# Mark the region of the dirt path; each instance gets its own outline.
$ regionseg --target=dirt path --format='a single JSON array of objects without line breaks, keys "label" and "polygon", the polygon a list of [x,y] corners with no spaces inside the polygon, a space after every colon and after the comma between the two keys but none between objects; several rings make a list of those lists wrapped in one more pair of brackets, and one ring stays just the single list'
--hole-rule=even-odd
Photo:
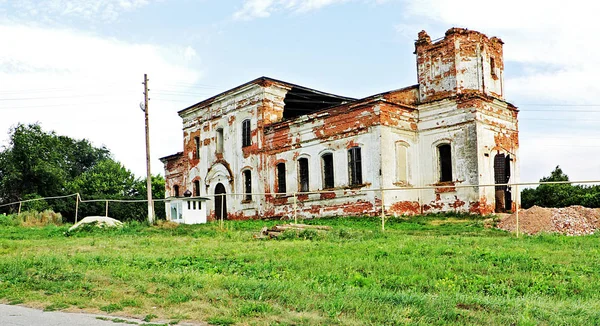
[{"label": "dirt path", "polygon": [[[160,324],[161,322],[154,321],[149,324],[141,320],[111,316],[104,316],[92,314],[81,313],[51,312],[45,312],[41,310],[24,307],[21,306],[0,304],[0,325],[7,326],[31,326],[35,325],[54,326],[62,326],[66,325],[75,326],[128,326],[137,325]],[[184,323],[178,325],[193,325]],[[197,325],[207,325],[205,324],[194,324]]]}]

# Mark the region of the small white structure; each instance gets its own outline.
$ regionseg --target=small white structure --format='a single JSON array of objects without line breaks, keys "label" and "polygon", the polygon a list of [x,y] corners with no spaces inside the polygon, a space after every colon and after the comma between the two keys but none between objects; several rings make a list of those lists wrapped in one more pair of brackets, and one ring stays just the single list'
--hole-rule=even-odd
[{"label": "small white structure", "polygon": [[203,224],[207,222],[206,206],[205,202],[209,199],[204,197],[170,197],[166,199],[166,216],[167,220],[183,224]]}]

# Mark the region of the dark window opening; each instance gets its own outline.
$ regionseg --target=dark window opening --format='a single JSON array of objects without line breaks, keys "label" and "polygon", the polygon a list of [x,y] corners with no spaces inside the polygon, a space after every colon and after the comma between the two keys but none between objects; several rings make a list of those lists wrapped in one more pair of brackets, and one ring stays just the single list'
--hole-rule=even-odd
[{"label": "dark window opening", "polygon": [[281,194],[285,194],[286,192],[286,172],[285,163],[281,163],[277,164],[277,182],[278,180],[277,192]]},{"label": "dark window opening", "polygon": [[495,59],[493,57],[490,57],[490,65],[491,75],[495,76],[496,75],[495,68],[496,70]]},{"label": "dark window opening", "polygon": [[301,158],[298,160],[299,174],[300,187],[300,192],[308,192],[309,190],[309,172],[308,159],[306,158]]},{"label": "dark window opening", "polygon": [[200,138],[198,137],[196,137],[194,138],[195,142],[195,158],[198,159],[200,158]]},{"label": "dark window opening", "polygon": [[350,185],[358,185],[362,184],[362,177],[361,154],[361,147],[354,147],[348,150],[349,173],[349,177]]},{"label": "dark window opening", "polygon": [[323,173],[323,188],[326,189],[334,188],[334,177],[333,158],[333,154],[329,153],[322,155]]},{"label": "dark window opening", "polygon": [[446,144],[438,146],[439,156],[440,180],[440,182],[449,182],[453,180],[452,173],[452,168],[451,147],[449,144]]},{"label": "dark window opening", "polygon": [[194,196],[198,197],[199,195],[200,197],[200,182],[199,180],[195,180],[194,183]]},{"label": "dark window opening", "polygon": [[194,201],[193,204],[193,209],[196,210],[196,201]]},{"label": "dark window opening", "polygon": [[251,145],[251,132],[250,121],[251,120],[247,119],[242,122],[242,147],[246,147]]},{"label": "dark window opening", "polygon": [[174,185],[173,188],[174,193],[174,197],[179,197],[179,187],[178,185]]},{"label": "dark window opening", "polygon": [[189,210],[191,210],[191,202],[188,201],[187,203],[188,209]]},{"label": "dark window opening", "polygon": [[285,119],[289,119],[334,106],[350,101],[353,99],[329,95],[304,89],[297,87],[292,87],[285,96],[284,101],[285,107],[284,105],[283,118]]},{"label": "dark window opening", "polygon": [[252,194],[251,196],[252,191],[251,180],[251,172],[250,170],[246,170],[243,172],[244,178],[245,197],[245,201],[251,201],[252,199]]},{"label": "dark window opening", "polygon": [[224,133],[222,128],[221,128],[217,130],[217,134],[216,145],[217,146],[216,151],[218,153],[223,153],[224,145]]}]

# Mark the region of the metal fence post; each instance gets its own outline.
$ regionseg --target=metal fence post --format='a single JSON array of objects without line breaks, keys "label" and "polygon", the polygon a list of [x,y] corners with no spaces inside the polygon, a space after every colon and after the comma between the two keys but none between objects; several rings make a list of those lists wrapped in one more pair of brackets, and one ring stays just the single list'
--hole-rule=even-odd
[{"label": "metal fence post", "polygon": [[296,192],[294,192],[293,195],[293,201],[294,217],[294,221],[296,225],[297,223],[297,199]]},{"label": "metal fence post", "polygon": [[381,194],[381,222],[382,232],[385,231],[385,208],[384,193],[383,189],[380,188]]},{"label": "metal fence post", "polygon": [[106,205],[105,208],[106,206],[105,211],[105,217],[108,217],[108,208],[109,204],[108,200],[106,200],[105,205]]},{"label": "metal fence post", "polygon": [[76,202],[75,219],[75,223],[79,222],[78,221],[78,210],[80,198],[80,196],[78,192],[76,195]]},{"label": "metal fence post", "polygon": [[519,194],[518,185],[515,185],[515,189],[516,195],[515,197],[516,201],[515,208],[516,206],[515,218],[516,216],[516,236],[519,237],[519,231],[520,233],[519,226]]}]

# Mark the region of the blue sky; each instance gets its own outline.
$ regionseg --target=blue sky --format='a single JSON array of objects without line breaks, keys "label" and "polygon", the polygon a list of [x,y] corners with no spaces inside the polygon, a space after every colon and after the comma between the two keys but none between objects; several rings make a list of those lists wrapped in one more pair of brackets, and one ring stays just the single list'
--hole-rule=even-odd
[{"label": "blue sky", "polygon": [[413,50],[417,33],[424,29],[434,38],[442,37],[449,27],[464,27],[502,38],[504,42],[506,98],[520,108],[521,181],[536,181],[559,164],[572,180],[600,179],[600,130],[600,101],[596,98],[600,91],[597,77],[600,73],[600,46],[594,42],[600,29],[595,22],[598,6],[582,0],[569,1],[569,7],[558,1],[539,1],[423,0],[239,0],[233,1],[183,0],[0,0],[0,132],[7,132],[12,125],[40,121],[44,128],[74,137],[90,139],[95,145],[107,145],[117,159],[138,175],[144,175],[144,135],[143,114],[140,110],[143,74],[148,72],[150,78],[153,173],[162,173],[162,164],[156,159],[182,149],[181,123],[177,111],[210,96],[263,75],[346,96],[359,97],[416,84],[416,66]]}]

